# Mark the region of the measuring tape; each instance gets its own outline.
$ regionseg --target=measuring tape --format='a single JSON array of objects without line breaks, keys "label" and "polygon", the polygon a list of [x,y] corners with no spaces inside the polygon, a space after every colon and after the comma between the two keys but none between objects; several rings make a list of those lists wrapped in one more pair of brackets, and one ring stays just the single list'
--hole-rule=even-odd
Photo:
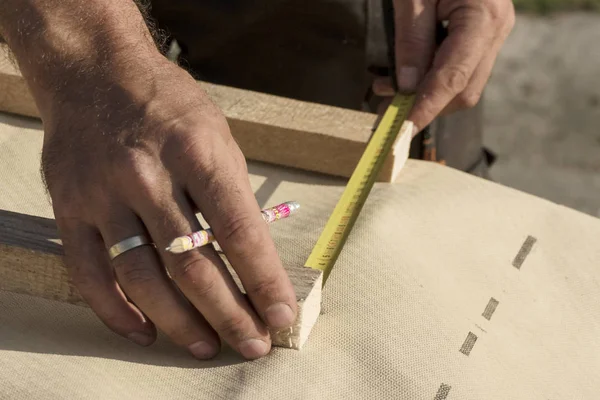
[{"label": "measuring tape", "polygon": [[378,176],[414,101],[414,95],[407,96],[397,94],[388,108],[376,129],[350,178],[346,187],[308,259],[304,266],[323,271],[323,285],[327,279],[360,212]]}]

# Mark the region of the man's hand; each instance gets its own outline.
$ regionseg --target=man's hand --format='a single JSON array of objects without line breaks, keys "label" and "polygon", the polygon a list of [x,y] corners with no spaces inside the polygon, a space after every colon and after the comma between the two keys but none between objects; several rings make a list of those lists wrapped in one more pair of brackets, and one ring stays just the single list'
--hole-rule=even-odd
[{"label": "man's hand", "polygon": [[[294,290],[282,266],[250,186],[244,157],[229,132],[227,122],[188,73],[163,58],[154,46],[135,4],[124,1],[79,1],[9,0],[15,22],[0,17],[1,32],[9,41],[34,94],[44,122],[45,131],[42,164],[71,276],[75,285],[97,315],[114,331],[142,345],[150,345],[156,338],[155,326],[200,359],[212,358],[220,350],[219,336],[248,359],[254,359],[268,354],[271,344],[267,327],[282,328],[290,326],[297,315]],[[200,210],[248,292],[247,299],[238,289],[219,256],[211,246],[175,256],[163,250],[173,238],[201,229],[194,213]],[[141,246],[109,260],[106,248],[129,237],[147,234],[157,246]]]},{"label": "man's hand", "polygon": [[[511,0],[394,0],[397,79],[400,92],[416,94],[415,104],[408,117],[417,127],[415,134],[429,124],[436,116],[471,107],[477,104],[491,73],[497,55],[514,24],[515,16]],[[436,24],[441,21],[447,21],[448,35],[439,48],[435,46]],[[374,83],[374,92],[380,95],[394,95],[390,83],[380,80]]]}]

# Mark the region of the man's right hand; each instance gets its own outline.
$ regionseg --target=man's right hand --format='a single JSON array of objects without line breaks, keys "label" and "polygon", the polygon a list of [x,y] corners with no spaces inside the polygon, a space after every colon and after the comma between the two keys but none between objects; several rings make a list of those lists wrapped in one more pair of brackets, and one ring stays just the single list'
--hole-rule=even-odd
[{"label": "man's right hand", "polygon": [[[142,345],[150,345],[156,338],[155,326],[200,359],[212,358],[220,350],[219,336],[246,358],[253,359],[268,354],[271,344],[267,327],[287,328],[296,317],[296,302],[293,288],[281,263],[250,186],[244,157],[230,134],[226,120],[188,73],[164,59],[148,41],[149,36],[141,31],[141,16],[132,3],[115,0],[108,1],[117,11],[98,1],[85,1],[86,12],[97,6],[99,29],[108,29],[105,41],[98,32],[86,37],[86,31],[94,21],[75,15],[85,2],[71,0],[57,3],[40,0],[8,0],[14,10],[21,10],[18,18],[31,18],[42,13],[46,22],[72,17],[59,27],[68,31],[44,35],[45,45],[33,42],[41,36],[23,37],[23,30],[0,17],[1,32],[14,47],[18,61],[31,87],[44,121],[45,135],[42,161],[44,173],[64,247],[66,262],[75,285],[94,311],[112,330]],[[195,214],[196,210],[202,213],[243,284],[248,298],[240,292],[219,256],[211,246],[176,255],[163,250],[173,238],[201,229]],[[156,245],[135,248],[110,261],[106,249],[129,237],[146,234]],[[136,47],[113,46],[107,51],[103,46],[117,30],[127,31],[131,27]],[[19,43],[25,43],[31,52],[16,50]],[[35,60],[45,52],[48,63]],[[118,24],[125,13],[127,25]],[[97,53],[86,59],[87,49]],[[37,47],[41,54],[30,53]],[[69,32],[71,24],[78,28]]]}]

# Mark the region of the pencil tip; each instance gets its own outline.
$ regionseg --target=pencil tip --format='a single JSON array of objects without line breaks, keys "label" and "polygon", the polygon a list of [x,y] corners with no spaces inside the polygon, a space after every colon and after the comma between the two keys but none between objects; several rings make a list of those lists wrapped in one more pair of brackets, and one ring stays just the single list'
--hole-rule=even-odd
[{"label": "pencil tip", "polygon": [[294,201],[289,201],[288,203],[287,201],[288,207],[289,207],[291,212],[295,212],[296,211],[300,208],[300,204],[298,202]]}]

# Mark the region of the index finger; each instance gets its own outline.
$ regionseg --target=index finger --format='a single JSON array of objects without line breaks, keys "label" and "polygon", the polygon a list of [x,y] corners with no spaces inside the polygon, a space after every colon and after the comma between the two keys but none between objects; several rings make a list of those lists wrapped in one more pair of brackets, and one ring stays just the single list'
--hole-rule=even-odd
[{"label": "index finger", "polygon": [[492,35],[487,34],[488,30],[483,19],[473,17],[469,18],[464,17],[456,20],[461,21],[461,25],[453,25],[452,20],[448,27],[448,36],[442,43],[434,58],[433,65],[418,88],[414,105],[407,118],[416,125],[419,131],[432,122],[449,103],[452,99],[466,88],[475,70],[480,63],[488,46],[492,39]]},{"label": "index finger", "polygon": [[240,279],[256,311],[267,326],[277,329],[290,327],[296,319],[296,298],[293,287],[285,270],[282,265],[267,226],[261,216],[259,207],[251,188],[244,159],[239,150],[233,151],[227,145],[227,150],[221,149],[218,153],[223,155],[208,177],[203,179],[191,179],[187,188],[191,196],[201,210],[204,217],[209,224],[218,242]]}]

